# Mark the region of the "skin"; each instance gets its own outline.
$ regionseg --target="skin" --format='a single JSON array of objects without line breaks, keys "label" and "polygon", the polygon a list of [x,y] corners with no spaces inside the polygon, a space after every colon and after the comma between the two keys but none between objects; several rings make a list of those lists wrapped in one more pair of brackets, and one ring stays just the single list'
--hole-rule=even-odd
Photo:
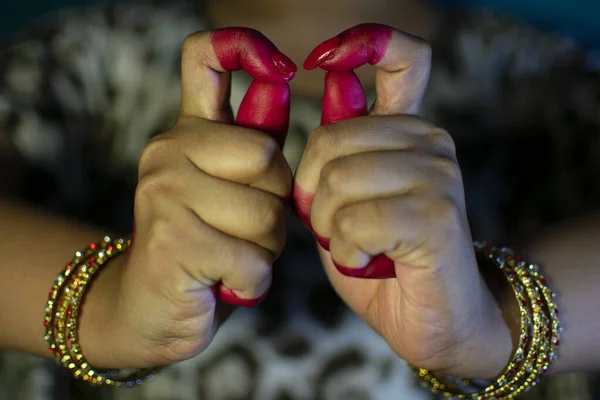
[{"label": "skin", "polygon": [[[294,181],[315,197],[309,211],[314,231],[330,239],[330,252],[320,251],[326,273],[343,300],[407,362],[451,375],[478,378],[492,378],[504,367],[512,351],[511,332],[517,332],[514,299],[506,288],[490,291],[477,268],[466,218],[462,181],[449,133],[417,116],[425,83],[416,78],[429,71],[429,46],[395,30],[384,56],[376,63],[378,100],[370,115],[324,125],[312,132]],[[292,176],[276,139],[264,132],[234,125],[226,103],[229,78],[211,42],[211,33],[198,33],[184,41],[182,59],[182,102],[178,124],[149,143],[141,157],[135,203],[136,239],[128,261],[123,257],[110,264],[91,286],[80,320],[80,343],[91,364],[99,368],[146,367],[171,364],[195,356],[206,347],[231,308],[219,299],[213,288],[220,282],[240,299],[256,299],[268,291],[272,263],[284,244],[283,210],[292,188]],[[0,304],[8,305],[0,315],[0,346],[47,356],[42,325],[47,289],[72,253],[104,235],[97,230],[34,212],[23,207],[0,202]],[[594,318],[600,305],[598,292],[600,251],[594,240],[600,236],[600,217],[593,215],[538,238],[525,248],[529,258],[542,263],[560,302],[562,324],[567,328],[553,373],[600,367],[600,347],[595,346],[600,319]],[[365,266],[379,253],[394,261],[396,278],[380,280],[355,279],[339,273],[332,260],[353,269]],[[350,25],[319,39],[335,36]],[[102,335],[108,325],[113,335]]]}]

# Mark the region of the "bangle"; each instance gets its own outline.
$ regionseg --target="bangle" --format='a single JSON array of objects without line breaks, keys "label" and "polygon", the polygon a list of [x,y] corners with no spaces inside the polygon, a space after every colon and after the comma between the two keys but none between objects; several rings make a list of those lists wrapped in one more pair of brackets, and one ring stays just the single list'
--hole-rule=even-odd
[{"label": "bangle", "polygon": [[50,353],[54,355],[57,362],[72,373],[74,377],[95,385],[122,387],[130,387],[141,384],[145,381],[154,379],[156,370],[144,369],[140,370],[102,371],[97,370],[90,366],[83,354],[79,345],[77,332],[78,318],[86,289],[97,272],[117,256],[126,252],[130,244],[130,240],[122,239],[113,240],[106,236],[101,242],[91,244],[83,250],[76,253],[74,257],[57,277],[50,291],[46,307],[44,320],[45,334],[44,338],[48,344]]},{"label": "bangle", "polygon": [[499,248],[487,243],[474,242],[476,253],[488,260],[496,267],[501,269],[511,286],[518,302],[521,320],[521,326],[518,345],[508,365],[500,376],[489,386],[481,386],[467,379],[457,379],[445,377],[425,369],[413,368],[420,378],[423,386],[432,392],[446,398],[467,399],[512,399],[537,384],[540,378],[549,368],[552,362],[556,359],[561,330],[558,317],[559,313],[554,300],[555,295],[548,287],[546,278],[542,275],[537,265],[525,262],[506,247]]}]

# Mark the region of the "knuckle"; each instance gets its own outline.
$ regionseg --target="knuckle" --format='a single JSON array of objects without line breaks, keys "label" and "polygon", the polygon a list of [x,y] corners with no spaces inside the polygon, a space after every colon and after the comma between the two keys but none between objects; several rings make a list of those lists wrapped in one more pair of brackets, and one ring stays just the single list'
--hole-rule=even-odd
[{"label": "knuckle", "polygon": [[172,240],[178,236],[178,231],[172,222],[168,218],[162,217],[154,217],[148,226],[145,241],[147,255],[150,260],[161,259],[163,258],[165,254],[169,254]]},{"label": "knuckle", "polygon": [[271,279],[271,272],[272,270],[270,257],[268,255],[266,251],[264,251],[257,255],[257,258],[252,267],[251,276],[252,281],[252,285],[257,293],[255,294],[260,296],[270,283]]},{"label": "knuckle", "polygon": [[330,125],[322,125],[310,134],[307,142],[306,151],[310,153],[315,159],[325,159],[327,155],[331,153],[332,149],[339,149],[343,148],[343,135],[340,131],[340,129]]},{"label": "knuckle", "polygon": [[271,168],[275,162],[279,146],[274,138],[265,134],[259,134],[249,147],[248,154],[248,166],[250,170],[252,170],[255,175],[260,176],[266,174]]},{"label": "knuckle", "polygon": [[422,59],[427,60],[431,60],[432,56],[432,47],[430,43],[426,41],[421,39],[420,41],[419,39],[419,48],[420,46],[419,52]]},{"label": "knuckle", "polygon": [[172,139],[168,131],[152,138],[142,149],[139,161],[139,176],[143,176],[157,164],[158,160],[162,159],[172,145]]},{"label": "knuckle", "polygon": [[[240,292],[244,298],[255,298],[261,295],[267,290],[270,285],[271,280],[272,262],[272,257],[268,251],[257,245],[250,244],[243,246],[238,246],[238,261],[228,269],[230,271],[223,276],[224,280],[230,288]],[[243,268],[239,267],[242,264]]]},{"label": "knuckle", "polygon": [[135,201],[136,206],[144,207],[156,200],[168,196],[172,193],[176,180],[170,175],[169,171],[159,170],[150,173],[142,177],[138,182],[135,194]]},{"label": "knuckle", "polygon": [[182,54],[184,55],[194,53],[199,46],[204,40],[207,33],[205,32],[196,32],[191,34],[190,34],[184,38],[182,45]]},{"label": "knuckle", "polygon": [[425,136],[430,145],[435,148],[441,149],[444,153],[454,157],[456,153],[456,146],[454,141],[450,133],[446,130],[441,128],[436,127],[430,130]]},{"label": "knuckle", "polygon": [[277,177],[274,181],[274,193],[282,197],[287,197],[291,196],[293,184],[293,175],[288,165],[283,168],[278,169],[279,172]]},{"label": "knuckle", "polygon": [[320,183],[322,183],[322,187],[329,193],[335,193],[340,191],[348,180],[348,174],[346,169],[343,163],[339,160],[335,160],[329,162],[323,166],[321,173],[320,179]]},{"label": "knuckle", "polygon": [[358,211],[365,208],[363,207],[352,206],[354,207],[347,207],[342,209],[337,212],[334,218],[334,223],[335,229],[342,237],[349,238],[354,236],[358,230],[358,227],[362,227],[363,217],[363,213]]},{"label": "knuckle", "polygon": [[411,35],[407,35],[409,36],[405,36],[413,46],[415,58],[420,59],[427,60],[431,60],[432,56],[432,47],[429,42],[422,38],[417,36]]},{"label": "knuckle", "polygon": [[436,157],[433,161],[434,166],[437,170],[442,172],[445,176],[451,178],[452,180],[461,179],[461,171],[459,166],[457,162],[451,159],[443,157]]}]

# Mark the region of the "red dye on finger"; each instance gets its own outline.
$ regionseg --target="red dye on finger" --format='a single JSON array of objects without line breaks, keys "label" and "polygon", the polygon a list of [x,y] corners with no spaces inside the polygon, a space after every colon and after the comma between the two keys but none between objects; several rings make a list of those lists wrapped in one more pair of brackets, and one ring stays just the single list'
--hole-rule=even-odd
[{"label": "red dye on finger", "polygon": [[282,52],[276,51],[272,57],[273,62],[276,68],[282,77],[287,81],[293,79],[297,71],[297,68],[293,61],[286,56]]},{"label": "red dye on finger", "polygon": [[236,120],[236,125],[265,132],[276,139],[280,147],[283,148],[289,125],[290,103],[290,89],[288,84],[284,84],[276,85],[262,82],[255,80],[250,86],[241,103]]},{"label": "red dye on finger", "polygon": [[345,267],[340,265],[334,261],[334,264],[340,273],[346,276],[365,279],[383,279],[394,278],[396,275],[394,262],[385,255],[381,254],[373,258],[365,268],[355,268]]},{"label": "red dye on finger", "polygon": [[[366,98],[360,81],[353,71],[347,72],[326,72],[325,87],[322,110],[322,117],[321,124],[324,125],[333,123],[347,119],[367,115],[367,107]],[[320,235],[314,231],[310,219],[310,215],[314,194],[306,191],[297,184],[295,184],[293,197],[296,212],[299,217],[315,236],[318,242],[325,250],[329,251],[330,245],[330,239]]]},{"label": "red dye on finger", "polygon": [[[381,61],[386,52],[393,35],[393,28],[384,25],[376,24],[362,24],[343,32],[339,35],[322,43],[313,50],[305,62],[304,67],[307,69],[315,69],[317,66],[330,71],[351,71],[363,65],[368,64],[374,65]],[[331,47],[335,43],[339,43],[333,52]]]},{"label": "red dye on finger", "polygon": [[255,306],[259,304],[267,295],[268,291],[264,294],[256,298],[252,299],[243,299],[238,296],[229,288],[221,284],[220,283],[217,295],[218,300],[225,302],[229,304],[244,307],[250,308]]},{"label": "red dye on finger", "polygon": [[347,72],[326,72],[324,96],[322,106],[322,115],[321,124],[325,125],[348,119],[368,115],[366,96],[359,79],[353,71]]},{"label": "red dye on finger", "polygon": [[282,84],[293,78],[297,68],[291,60],[278,51],[274,44],[258,31],[246,28],[225,28],[214,30],[211,34],[210,39],[213,50],[222,68],[227,71],[236,71],[242,69],[255,78],[267,83]]},{"label": "red dye on finger", "polygon": [[320,235],[318,233],[314,232],[314,235],[316,239],[319,244],[324,250],[329,251],[330,249],[330,239]]},{"label": "red dye on finger", "polygon": [[322,63],[333,56],[336,50],[338,49],[342,42],[341,38],[337,36],[322,43],[313,50],[307,58],[304,63],[303,67],[308,70],[311,70],[316,68]]},{"label": "red dye on finger", "polygon": [[[325,87],[323,101],[322,125],[338,122],[343,120],[367,115],[367,108],[366,97],[358,77],[354,74],[353,70],[368,63],[372,65],[378,64],[385,55],[393,34],[393,28],[377,24],[362,24],[343,32],[339,35],[324,42],[312,51],[304,63],[304,68],[309,70],[320,67],[326,70]],[[360,269],[344,267],[334,262],[337,269],[346,276],[368,279],[382,279],[395,277],[395,263],[384,255],[378,255],[365,267]],[[307,192],[297,185],[294,190],[295,209],[299,217],[312,232],[323,248],[329,251],[329,240],[317,234],[312,228],[310,221],[310,213],[314,194]]]},{"label": "red dye on finger", "polygon": [[314,194],[306,191],[295,181],[293,189],[293,207],[295,212],[299,218],[310,231],[313,232],[310,216],[310,212],[314,198]]},{"label": "red dye on finger", "polygon": [[[297,68],[293,62],[283,54],[263,35],[257,31],[245,28],[224,28],[212,32],[210,38],[213,50],[222,68],[227,71],[235,71],[242,69],[251,75],[254,79],[243,99],[236,118],[236,125],[265,132],[273,137],[281,148],[283,147],[289,126],[290,100],[290,90],[288,82],[295,76]],[[217,294],[217,299],[230,304],[245,307],[252,307],[259,303],[266,295],[253,299],[241,299],[231,289],[219,283]]]},{"label": "red dye on finger", "polygon": [[248,28],[226,28],[216,30],[211,33],[211,44],[219,62],[226,71],[234,71],[242,69],[248,73],[255,79],[248,90],[241,103],[236,120],[236,125],[266,132],[275,138],[280,146],[283,147],[289,125],[290,97],[290,90],[287,82],[295,76],[297,68],[293,62],[283,54],[263,35],[259,32]]},{"label": "red dye on finger", "polygon": [[303,189],[295,182],[293,192],[293,203],[294,211],[299,218],[304,224],[314,235],[318,242],[325,250],[329,251],[330,239],[317,234],[314,230],[312,226],[310,214],[314,197],[314,194],[308,192]]}]

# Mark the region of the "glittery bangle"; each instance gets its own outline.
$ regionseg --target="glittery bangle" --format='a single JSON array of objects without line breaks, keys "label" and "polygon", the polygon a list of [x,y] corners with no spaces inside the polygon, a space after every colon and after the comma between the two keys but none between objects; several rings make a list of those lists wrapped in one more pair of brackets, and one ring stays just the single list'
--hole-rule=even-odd
[{"label": "glittery bangle", "polygon": [[511,399],[537,384],[539,379],[555,359],[561,330],[558,318],[558,310],[553,300],[555,296],[548,287],[545,277],[541,274],[537,265],[527,263],[509,249],[504,247],[500,248],[485,243],[475,242],[475,251],[489,260],[497,267],[501,269],[511,286],[518,302],[521,319],[519,342],[510,362],[502,374],[490,385],[483,387],[468,380],[444,377],[425,369],[414,368],[421,379],[422,385],[433,393],[446,398],[467,399]]},{"label": "glittery bangle", "polygon": [[96,273],[112,259],[117,256],[126,252],[130,244],[130,240],[120,239],[114,241],[106,236],[101,243],[91,243],[85,250],[76,253],[74,258],[57,277],[50,291],[45,313],[44,326],[46,330],[45,340],[47,341],[50,351],[60,365],[72,372],[73,376],[94,385],[100,385],[122,387],[129,387],[139,385],[146,381],[154,379],[155,370],[148,369],[128,371],[98,371],[91,367],[85,358],[78,343],[77,327],[80,307],[86,290]]}]

